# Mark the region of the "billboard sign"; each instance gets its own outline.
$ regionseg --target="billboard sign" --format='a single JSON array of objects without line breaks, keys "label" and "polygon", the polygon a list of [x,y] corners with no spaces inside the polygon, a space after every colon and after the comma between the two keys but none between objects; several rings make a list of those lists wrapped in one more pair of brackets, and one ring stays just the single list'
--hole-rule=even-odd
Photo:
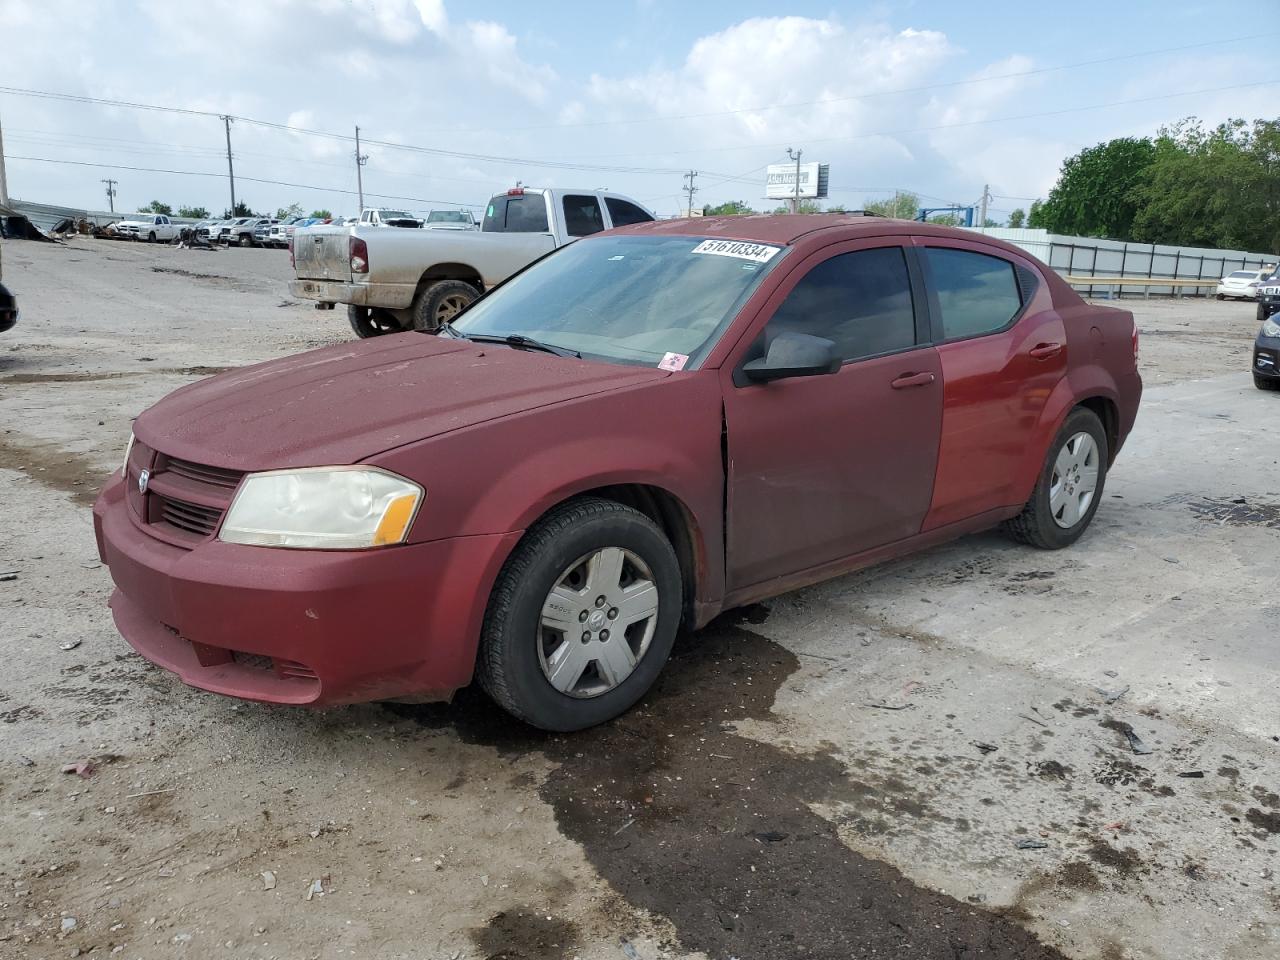
[{"label": "billboard sign", "polygon": [[[766,199],[791,199],[796,197],[797,164],[792,163],[768,165],[766,173]],[[829,176],[829,164],[803,163],[799,165],[799,198],[804,199],[826,198]]]}]

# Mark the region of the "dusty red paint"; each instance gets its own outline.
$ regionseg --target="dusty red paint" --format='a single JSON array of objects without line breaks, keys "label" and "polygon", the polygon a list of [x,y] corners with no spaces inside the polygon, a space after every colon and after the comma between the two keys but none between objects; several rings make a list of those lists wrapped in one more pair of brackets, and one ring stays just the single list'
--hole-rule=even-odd
[{"label": "dusty red paint", "polygon": [[[118,587],[111,604],[120,630],[141,653],[198,687],[254,699],[315,705],[399,696],[445,697],[470,680],[487,597],[502,565],[525,530],[552,506],[581,492],[621,484],[641,484],[667,492],[687,521],[695,571],[694,621],[701,625],[719,611],[990,526],[1018,512],[1032,490],[1050,440],[1071,408],[1085,400],[1110,404],[1117,451],[1133,425],[1142,388],[1133,359],[1131,314],[1085,304],[1053,272],[1011,245],[948,228],[862,217],[784,216],[667,221],[629,227],[620,232],[694,235],[788,244],[793,248],[757,289],[700,369],[675,374],[409,334],[338,346],[245,368],[181,389],[139,417],[129,479],[109,482],[94,508],[99,549]],[[1001,256],[1034,272],[1042,282],[1020,318],[1007,332],[848,364],[834,375],[737,388],[732,376],[777,304],[812,265],[838,252],[890,244],[958,246]],[[166,529],[133,487],[140,469],[152,469],[158,490],[214,509],[229,502],[230,489],[203,488],[167,471],[168,457],[233,471],[365,462],[420,482],[428,493],[406,545],[353,553],[256,548]],[[267,670],[244,654],[273,658]]]}]

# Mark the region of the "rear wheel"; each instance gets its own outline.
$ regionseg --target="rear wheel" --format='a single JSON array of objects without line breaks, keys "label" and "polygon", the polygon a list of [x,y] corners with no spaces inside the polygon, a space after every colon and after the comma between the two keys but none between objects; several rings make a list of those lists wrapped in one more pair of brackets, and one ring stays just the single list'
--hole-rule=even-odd
[{"label": "rear wheel", "polygon": [[444,280],[430,285],[418,293],[411,308],[412,325],[415,330],[426,332],[437,332],[444,323],[450,321],[480,296],[478,290],[466,282],[454,280]]},{"label": "rear wheel", "polygon": [[1004,529],[1016,540],[1044,549],[1059,549],[1074,543],[1085,531],[1098,507],[1103,491],[1109,454],[1106,435],[1098,416],[1086,408],[1078,407],[1069,415],[1056,436],[1031,497],[1018,516],[1004,523]]},{"label": "rear wheel", "polygon": [[524,722],[546,730],[575,731],[605,722],[628,710],[649,690],[668,658],[680,620],[683,599],[681,574],[673,547],[655,523],[636,510],[606,499],[582,498],[557,507],[530,529],[506,564],[491,595],[485,619],[477,670],[481,685],[500,706]]},{"label": "rear wheel", "polygon": [[349,304],[347,308],[349,322],[356,335],[361,338],[369,338],[401,331],[400,325],[377,309]]}]

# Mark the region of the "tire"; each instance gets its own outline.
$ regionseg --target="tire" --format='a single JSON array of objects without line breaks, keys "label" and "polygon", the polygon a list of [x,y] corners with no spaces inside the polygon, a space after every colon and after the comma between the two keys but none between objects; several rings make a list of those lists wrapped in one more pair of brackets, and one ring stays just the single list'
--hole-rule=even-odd
[{"label": "tire", "polygon": [[239,237],[238,243],[242,247],[253,247],[253,240],[251,235],[247,233],[242,233]]},{"label": "tire", "polygon": [[[571,732],[609,721],[632,707],[651,687],[669,657],[681,618],[683,590],[679,565],[672,545],[654,522],[636,510],[613,501],[590,497],[572,500],[552,510],[528,531],[504,566],[488,602],[478,656],[477,675],[481,686],[499,706],[525,723],[548,731]],[[633,601],[655,602],[657,610],[608,637],[608,626],[627,619],[625,590],[638,590]],[[548,615],[558,620],[563,612],[564,631],[548,626]],[[609,593],[603,607],[591,596],[598,588]],[[567,666],[559,680],[567,689],[553,685],[552,674]],[[580,601],[573,585],[575,575],[582,584]],[[608,557],[617,555],[617,578]],[[593,584],[596,557],[600,579]],[[570,656],[557,658],[563,648]],[[613,588],[598,585],[613,582]]]},{"label": "tire", "polygon": [[435,283],[418,292],[410,309],[413,329],[422,332],[435,333],[443,322],[450,320],[480,296],[479,291],[469,283],[455,280],[443,280]]},{"label": "tire", "polygon": [[148,233],[148,242],[155,243],[157,239],[157,234],[153,231]]},{"label": "tire", "polygon": [[403,329],[399,324],[378,309],[348,304],[347,311],[349,323],[358,337],[364,339],[399,332]]},{"label": "tire", "polygon": [[1255,373],[1253,376],[1254,383],[1256,388],[1263,391],[1280,391],[1280,378],[1267,377],[1261,376]]},{"label": "tire", "polygon": [[[1109,448],[1105,431],[1097,415],[1084,407],[1077,407],[1069,414],[1052,443],[1031,497],[1019,515],[1005,522],[1002,527],[1014,540],[1043,549],[1061,549],[1077,541],[1089,525],[1102,499],[1109,456]],[[1080,473],[1061,477],[1059,458],[1063,455],[1068,462],[1073,461],[1071,450],[1063,450],[1083,435],[1092,442],[1091,464],[1096,476],[1092,492],[1083,512],[1079,512],[1080,499],[1088,481],[1089,465],[1076,465]],[[1076,445],[1078,453],[1088,454],[1088,443]],[[1063,482],[1067,486],[1056,494],[1061,505],[1055,509],[1055,492]]]},{"label": "tire", "polygon": [[1216,296],[1217,301],[1222,301],[1226,299],[1225,294],[1220,293],[1216,294]]}]

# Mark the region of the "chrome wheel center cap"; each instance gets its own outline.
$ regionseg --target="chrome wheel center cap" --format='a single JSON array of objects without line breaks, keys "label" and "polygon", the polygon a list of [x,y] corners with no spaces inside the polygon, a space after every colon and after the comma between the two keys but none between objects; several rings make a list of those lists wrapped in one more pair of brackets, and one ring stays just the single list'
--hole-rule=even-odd
[{"label": "chrome wheel center cap", "polygon": [[588,618],[588,624],[593,628],[600,628],[605,624],[606,618],[606,614],[602,609],[597,609],[592,611]]}]

